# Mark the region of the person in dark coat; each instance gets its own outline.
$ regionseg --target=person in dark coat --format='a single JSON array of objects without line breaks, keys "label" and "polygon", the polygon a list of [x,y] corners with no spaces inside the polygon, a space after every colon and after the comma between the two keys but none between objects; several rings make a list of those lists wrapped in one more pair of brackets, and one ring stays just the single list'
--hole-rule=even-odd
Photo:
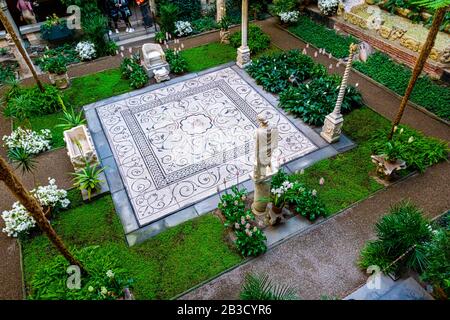
[{"label": "person in dark coat", "polygon": [[131,25],[129,18],[132,14],[130,9],[128,0],[108,0],[108,4],[110,15],[114,23],[116,33],[119,33],[118,26],[118,21],[120,18],[125,22],[126,26],[126,32],[129,33],[134,32],[134,30]]}]

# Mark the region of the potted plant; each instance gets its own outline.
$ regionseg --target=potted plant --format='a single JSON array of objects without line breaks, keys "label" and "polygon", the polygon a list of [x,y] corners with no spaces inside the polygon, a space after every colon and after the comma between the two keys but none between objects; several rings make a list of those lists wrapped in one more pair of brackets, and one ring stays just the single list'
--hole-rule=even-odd
[{"label": "potted plant", "polygon": [[92,196],[96,196],[100,186],[103,181],[100,179],[100,175],[106,168],[98,168],[96,164],[92,165],[87,162],[85,167],[77,172],[71,173],[74,177],[74,186],[79,189],[82,193],[84,201],[85,200],[91,201],[90,200]]},{"label": "potted plant", "polygon": [[67,27],[67,25],[65,21],[61,19],[55,14],[51,15],[53,16],[47,17],[46,21],[42,24],[40,28],[41,34],[42,39],[52,42],[61,41],[69,38],[73,36],[73,31]]},{"label": "potted plant", "polygon": [[229,29],[230,25],[230,21],[228,17],[224,16],[220,21],[219,23],[220,29],[220,42],[225,44],[229,44],[230,42],[230,33]]},{"label": "potted plant", "polygon": [[57,56],[44,58],[43,69],[48,72],[49,76],[50,82],[58,88],[63,89],[67,88],[70,84],[70,80],[67,73],[67,62],[65,57],[61,55]]},{"label": "potted plant", "polygon": [[[387,180],[391,180],[394,176],[397,171],[407,168],[405,161],[401,160],[402,143],[395,135],[392,140],[386,142],[379,147],[381,154],[377,155],[371,155],[372,160],[377,166],[377,173],[383,178]],[[399,135],[403,134],[403,129],[399,129]]]}]

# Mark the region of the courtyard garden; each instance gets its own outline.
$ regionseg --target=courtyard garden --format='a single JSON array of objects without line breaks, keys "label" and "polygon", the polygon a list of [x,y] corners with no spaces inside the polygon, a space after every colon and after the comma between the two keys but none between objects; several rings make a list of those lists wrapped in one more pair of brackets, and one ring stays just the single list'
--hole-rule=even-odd
[{"label": "courtyard garden", "polygon": [[[335,232],[336,220],[355,219],[365,204],[402,186],[407,191],[415,179],[423,179],[429,171],[444,170],[450,148],[447,142],[415,129],[416,125],[385,117],[364,99],[368,89],[347,83],[349,72],[359,72],[381,85],[381,89],[402,96],[411,88],[409,100],[429,111],[428,116],[448,130],[450,91],[448,85],[423,74],[410,86],[416,72],[376,51],[365,60],[352,61],[355,47],[361,40],[327,28],[301,12],[297,0],[250,1],[248,29],[230,31],[232,25],[241,23],[241,1],[225,1],[227,13],[217,22],[216,8],[200,11],[200,1],[157,1],[159,30],[148,52],[141,46],[120,47],[95,35],[107,33],[99,11],[83,18],[85,33],[81,40],[45,50],[33,63],[52,81],[25,86],[17,78],[11,65],[0,70],[2,124],[11,125],[2,139],[0,178],[17,199],[2,206],[3,234],[20,242],[26,300],[64,300],[171,299],[208,292],[213,295],[229,276],[229,288],[235,288],[238,277],[245,277],[238,296],[243,299],[299,299],[298,288],[273,285],[268,276],[240,272],[252,264],[268,263],[254,258],[265,254],[270,263],[273,253],[296,240],[315,236],[311,230],[318,230],[324,239]],[[415,199],[397,202],[386,212],[364,217],[368,222],[355,237],[366,240],[357,260],[349,262],[364,272],[371,266],[378,265],[384,274],[402,277],[413,274],[425,285],[431,286],[435,299],[448,299],[449,291],[449,218],[447,213],[433,211],[428,219],[419,202],[429,195],[429,187]],[[276,152],[269,147],[269,161],[263,168],[259,161],[260,136],[271,137],[277,136]],[[104,70],[69,78],[68,72],[78,67],[103,63],[110,66]],[[343,76],[333,72],[335,67],[319,63],[318,54],[334,58],[347,68]],[[282,50],[283,42],[269,36],[278,32],[295,39],[295,50]],[[335,129],[340,140],[328,142],[329,121],[336,115],[343,125]],[[65,147],[68,152],[59,152],[73,168],[53,166],[50,159]],[[445,203],[445,191],[435,172],[429,183],[437,180],[436,199]],[[322,15],[333,15],[339,8],[319,3]],[[241,66],[242,54],[250,54],[252,61]],[[262,216],[255,207],[259,202],[265,204]],[[220,31],[214,41],[209,41],[214,30]],[[243,32],[248,32],[248,43],[244,44]],[[294,231],[284,234],[286,224]],[[80,282],[70,276],[80,274]],[[372,225],[373,216],[381,217]]]}]

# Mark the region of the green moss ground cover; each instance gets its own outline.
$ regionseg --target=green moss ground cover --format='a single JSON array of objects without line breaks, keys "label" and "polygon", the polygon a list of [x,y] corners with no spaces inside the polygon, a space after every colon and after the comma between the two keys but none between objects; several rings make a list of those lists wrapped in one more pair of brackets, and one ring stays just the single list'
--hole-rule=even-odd
[{"label": "green moss ground cover", "polygon": [[[369,57],[365,63],[359,61],[354,63],[354,68],[387,87],[403,97],[412,73],[410,69],[393,61],[385,54],[377,52]],[[410,98],[411,101],[427,109],[443,119],[450,121],[450,88],[447,86],[442,86],[433,81],[427,76],[423,76],[418,79],[415,85],[414,89]]]},{"label": "green moss ground cover", "polygon": [[[225,228],[220,220],[212,214],[205,215],[170,229],[147,241],[142,244],[129,248],[125,243],[121,224],[117,216],[110,196],[106,196],[88,204],[83,204],[78,191],[74,190],[69,192],[72,202],[71,209],[61,212],[52,222],[57,232],[70,247],[82,248],[87,246],[96,245],[100,246],[99,250],[112,253],[135,281],[133,291],[137,299],[169,299],[199,283],[242,261],[241,256],[224,241]],[[32,290],[29,284],[38,266],[49,262],[57,253],[45,236],[39,235],[23,241],[23,254],[25,278],[28,290]]]},{"label": "green moss ground cover", "polygon": [[348,56],[350,43],[358,43],[359,40],[350,36],[343,36],[336,33],[336,31],[329,29],[322,25],[313,21],[308,16],[301,15],[296,25],[290,27],[289,31],[296,35],[303,40],[319,48],[322,48],[337,58],[343,58]]},{"label": "green moss ground cover", "polygon": [[[392,60],[385,54],[378,52],[369,57],[366,62],[355,61],[353,67],[357,70],[361,72],[392,90],[400,95],[404,95],[407,86],[411,76],[411,69]],[[290,27],[288,30],[303,40],[327,51],[332,53],[334,57],[341,58],[348,56],[348,49],[351,42],[358,43],[358,39],[341,35],[319,23],[312,21],[309,17],[301,16],[297,25]],[[417,82],[410,98],[411,101],[427,109],[439,117],[448,121],[450,120],[450,89],[448,86],[440,85],[427,76],[423,76]]]}]

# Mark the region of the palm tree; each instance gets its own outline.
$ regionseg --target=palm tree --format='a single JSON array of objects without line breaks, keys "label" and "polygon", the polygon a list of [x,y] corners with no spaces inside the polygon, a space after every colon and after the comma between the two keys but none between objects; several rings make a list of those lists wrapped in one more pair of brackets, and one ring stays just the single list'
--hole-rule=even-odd
[{"label": "palm tree", "polygon": [[436,10],[433,19],[432,25],[429,31],[427,38],[414,67],[412,75],[402,100],[396,117],[393,122],[391,130],[388,137],[390,141],[393,136],[395,128],[400,122],[410,96],[419,77],[430,54],[433,47],[440,27],[444,19],[447,10],[450,4],[450,0],[418,0],[413,3],[421,5],[432,10]]},{"label": "palm tree", "polygon": [[45,90],[38,76],[35,68],[31,60],[22,44],[11,23],[11,22],[3,11],[4,10],[0,9],[0,20],[4,27],[6,31],[10,36],[24,60],[29,68],[36,83],[41,91],[44,92]]},{"label": "palm tree", "polygon": [[272,283],[267,274],[256,275],[250,274],[246,274],[245,280],[240,296],[242,300],[296,300],[298,299],[295,288],[287,286],[281,285],[276,285]]},{"label": "palm tree", "polygon": [[33,183],[36,187],[36,180],[34,171],[36,167],[36,161],[32,154],[28,153],[25,149],[20,147],[16,147],[8,150],[8,158],[16,165],[16,169],[21,169],[23,176],[27,173],[32,174],[33,178]]},{"label": "palm tree", "polygon": [[24,206],[34,219],[39,227],[47,236],[52,243],[71,265],[75,265],[79,266],[81,271],[85,272],[83,265],[72,255],[48,221],[39,202],[26,190],[22,183],[5,160],[0,155],[0,178],[20,202]]}]

